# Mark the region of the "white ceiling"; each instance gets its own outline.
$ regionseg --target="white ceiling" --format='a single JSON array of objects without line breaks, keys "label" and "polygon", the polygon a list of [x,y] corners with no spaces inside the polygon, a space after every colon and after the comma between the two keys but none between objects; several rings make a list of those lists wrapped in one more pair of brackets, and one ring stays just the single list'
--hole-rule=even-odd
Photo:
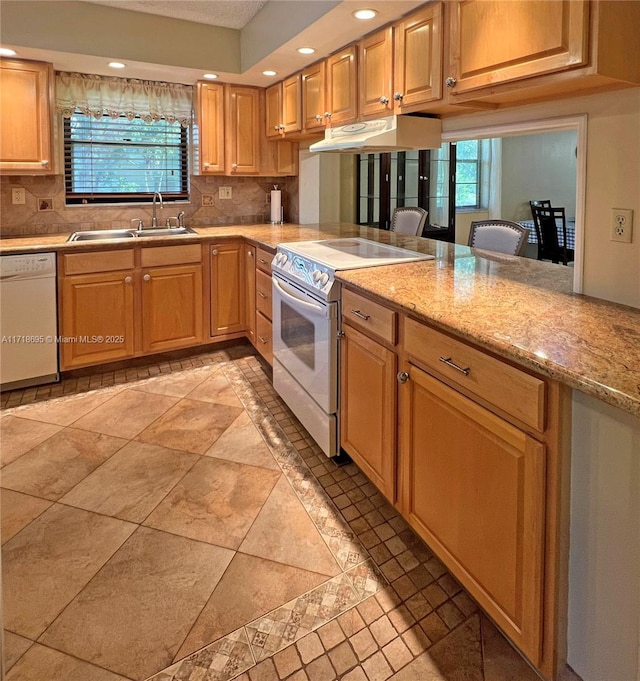
[{"label": "white ceiling", "polygon": [[[220,26],[226,21],[246,22],[238,32],[248,38],[249,43],[262,43],[263,50],[259,58],[241,73],[223,71],[208,59],[203,59],[199,68],[189,68],[172,61],[175,52],[168,46],[161,57],[145,61],[131,58],[116,52],[106,57],[87,50],[83,53],[71,49],[64,51],[64,47],[48,48],[25,37],[25,44],[13,43],[3,36],[3,45],[17,50],[19,58],[52,62],[56,70],[192,84],[201,79],[206,71],[219,74],[219,82],[224,82],[265,87],[286,77],[327,56],[380,27],[403,16],[423,4],[425,0],[336,0],[324,3],[325,7],[308,26],[287,33],[287,19],[291,16],[291,25],[300,24],[300,13],[312,16],[303,5],[309,2],[309,9],[321,7],[322,3],[315,0],[200,0],[86,0],[78,4],[107,5],[121,10],[163,15],[172,18]],[[359,21],[353,17],[353,11],[363,7],[375,9],[379,14],[371,21]],[[126,61],[127,68],[116,72],[106,64],[110,61]],[[298,47],[314,47],[317,51],[311,55],[302,55],[297,52]],[[141,35],[134,47],[139,48],[150,41],[150,35]],[[276,71],[276,77],[263,76],[262,71],[269,69]],[[4,21],[3,33],[10,34],[11,25]],[[270,18],[279,14],[271,9],[280,11],[278,23]],[[0,0],[0,10],[5,3]],[[129,20],[123,13],[123,21]]]},{"label": "white ceiling", "polygon": [[105,5],[133,11],[181,19],[194,22],[237,29],[243,28],[267,2],[267,0],[83,0],[96,4]]}]

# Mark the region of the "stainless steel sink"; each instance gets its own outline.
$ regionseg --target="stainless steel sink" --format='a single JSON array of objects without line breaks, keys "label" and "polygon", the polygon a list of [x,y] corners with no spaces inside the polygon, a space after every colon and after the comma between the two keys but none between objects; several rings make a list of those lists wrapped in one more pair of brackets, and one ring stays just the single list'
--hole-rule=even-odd
[{"label": "stainless steel sink", "polygon": [[162,228],[152,228],[140,230],[101,230],[74,232],[68,239],[69,242],[82,241],[107,240],[125,239],[141,237],[160,237],[196,234],[194,230],[188,227],[164,227]]},{"label": "stainless steel sink", "polygon": [[75,232],[69,237],[68,241],[83,241],[106,240],[110,240],[128,238],[135,238],[135,231],[129,230],[96,230],[90,231]]},{"label": "stainless steel sink", "polygon": [[188,227],[166,227],[162,228],[151,228],[135,231],[135,235],[138,237],[171,236],[193,234],[197,234],[194,230]]}]

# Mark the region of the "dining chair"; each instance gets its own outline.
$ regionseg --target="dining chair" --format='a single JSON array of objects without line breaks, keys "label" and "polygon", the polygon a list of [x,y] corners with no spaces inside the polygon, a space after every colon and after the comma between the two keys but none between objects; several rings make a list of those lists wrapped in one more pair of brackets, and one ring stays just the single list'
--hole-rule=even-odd
[{"label": "dining chair", "polygon": [[394,209],[391,222],[391,231],[401,234],[416,236],[421,236],[428,215],[428,211],[419,207],[398,207]]},{"label": "dining chair", "polygon": [[513,255],[523,255],[527,244],[529,230],[514,222],[503,220],[485,220],[472,222],[469,236],[468,245],[472,247]]},{"label": "dining chair", "polygon": [[554,263],[567,264],[574,261],[574,249],[567,248],[567,228],[565,211],[564,207],[558,207],[532,206],[533,220],[538,242],[538,260],[550,260]]}]

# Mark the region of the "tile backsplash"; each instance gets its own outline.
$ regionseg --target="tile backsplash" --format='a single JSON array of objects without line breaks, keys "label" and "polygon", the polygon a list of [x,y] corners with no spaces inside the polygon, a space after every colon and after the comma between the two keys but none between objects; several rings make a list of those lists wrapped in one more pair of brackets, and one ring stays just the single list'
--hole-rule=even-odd
[{"label": "tile backsplash", "polygon": [[[109,205],[65,206],[64,179],[62,175],[49,176],[0,176],[0,237],[27,236],[70,232],[82,230],[130,228],[133,218],[142,218],[147,226],[151,223],[151,205],[113,206]],[[199,226],[233,224],[248,224],[268,222],[270,213],[267,195],[276,183],[281,190],[285,221],[291,223],[298,222],[298,177],[281,177],[191,176],[191,200],[187,203],[167,203],[162,211],[158,210],[158,223],[164,225],[166,218],[184,210],[186,226]],[[25,188],[25,204],[12,204],[12,188]],[[218,199],[218,187],[232,187],[232,199]]]}]

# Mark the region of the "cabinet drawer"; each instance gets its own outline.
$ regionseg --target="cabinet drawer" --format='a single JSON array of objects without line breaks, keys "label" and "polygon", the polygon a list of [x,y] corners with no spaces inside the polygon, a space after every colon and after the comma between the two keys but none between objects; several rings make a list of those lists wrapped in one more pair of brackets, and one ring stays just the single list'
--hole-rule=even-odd
[{"label": "cabinet drawer", "polygon": [[202,252],[200,244],[193,244],[189,245],[173,246],[143,248],[141,252],[141,267],[150,267],[168,265],[174,265],[194,263],[199,263],[202,259]]},{"label": "cabinet drawer", "polygon": [[256,347],[270,365],[273,363],[272,339],[272,324],[270,320],[266,318],[262,313],[256,313]]},{"label": "cabinet drawer", "polygon": [[365,331],[370,335],[374,335],[395,346],[397,340],[397,313],[354,292],[347,290],[343,290],[342,297],[342,317],[352,325]]},{"label": "cabinet drawer", "polygon": [[273,259],[274,254],[262,248],[258,247],[256,249],[256,265],[258,269],[270,275],[271,273],[271,263]]},{"label": "cabinet drawer", "polygon": [[83,253],[69,254],[63,256],[63,266],[65,275],[82,274],[88,274],[100,272],[105,272],[130,269],[134,268],[134,252],[132,248],[127,250],[101,251]]},{"label": "cabinet drawer", "polygon": [[484,353],[427,326],[409,319],[404,318],[404,345],[406,352],[428,368],[479,397],[483,400],[538,431],[543,432],[545,425],[545,385],[544,381]]},{"label": "cabinet drawer", "polygon": [[272,320],[272,280],[270,275],[266,274],[262,271],[258,270],[256,273],[256,307],[257,311],[263,314],[267,319]]}]

